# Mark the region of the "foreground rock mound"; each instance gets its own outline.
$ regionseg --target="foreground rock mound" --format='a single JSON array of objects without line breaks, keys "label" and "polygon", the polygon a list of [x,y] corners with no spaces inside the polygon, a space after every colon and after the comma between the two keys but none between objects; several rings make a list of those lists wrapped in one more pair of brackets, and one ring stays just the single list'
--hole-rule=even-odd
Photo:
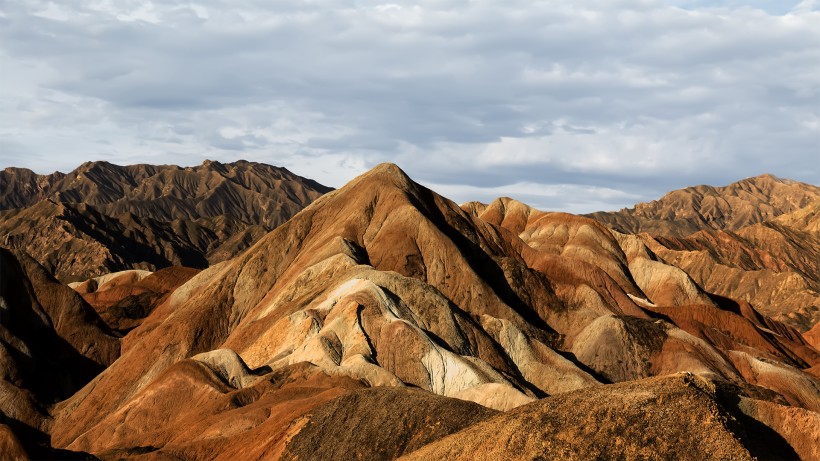
[{"label": "foreground rock mound", "polygon": [[288,442],[282,460],[300,460],[320,458],[326,460],[375,459],[393,459],[497,414],[498,412],[470,402],[438,396],[417,389],[401,388],[377,388],[352,393],[338,398],[316,408],[296,424],[299,429]]},{"label": "foreground rock mound", "polygon": [[[444,438],[401,458],[405,460],[447,459],[452,460],[492,459],[496,460],[547,459],[580,460],[597,459],[704,460],[797,459],[800,454],[775,431],[753,420],[743,413],[737,403],[745,399],[713,382],[686,374],[581,390],[547,398],[488,419],[453,435]],[[811,433],[817,436],[817,428],[802,427],[802,431],[811,438]],[[816,453],[805,444],[801,449],[808,449],[802,455],[809,459]],[[815,413],[811,422],[820,421]]]}]

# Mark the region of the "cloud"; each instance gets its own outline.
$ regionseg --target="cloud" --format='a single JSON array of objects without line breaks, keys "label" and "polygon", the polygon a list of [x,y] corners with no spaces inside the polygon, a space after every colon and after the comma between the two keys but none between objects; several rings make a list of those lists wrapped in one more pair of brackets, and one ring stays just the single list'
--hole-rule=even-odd
[{"label": "cloud", "polygon": [[69,169],[93,157],[125,162],[200,163],[205,157],[226,160],[244,158],[282,165],[336,187],[380,161],[396,161],[418,180],[461,195],[518,194],[538,200],[560,189],[565,198],[538,202],[561,210],[590,211],[602,206],[617,208],[657,197],[668,189],[701,183],[721,184],[765,172],[820,183],[817,148],[820,137],[820,17],[815,2],[744,2],[627,0],[551,1],[421,1],[413,3],[203,0],[199,2],[95,1],[62,2],[8,0],[0,5],[0,58],[5,63],[0,82],[0,141],[17,147],[0,155],[2,162],[42,170]]}]

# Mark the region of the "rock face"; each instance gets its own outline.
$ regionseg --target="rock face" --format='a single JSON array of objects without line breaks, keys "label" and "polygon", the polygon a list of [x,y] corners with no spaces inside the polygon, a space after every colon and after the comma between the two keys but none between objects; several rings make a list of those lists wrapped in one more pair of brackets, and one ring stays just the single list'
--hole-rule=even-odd
[{"label": "rock face", "polygon": [[49,446],[47,434],[53,421],[48,412],[50,406],[71,396],[117,359],[120,351],[120,341],[74,290],[58,283],[38,264],[27,256],[0,248],[0,446],[6,445],[4,453],[17,453],[21,450],[33,457],[51,458],[57,456]]},{"label": "rock face", "polygon": [[761,312],[802,331],[807,330],[820,321],[820,233],[784,225],[778,220],[748,226],[736,232],[718,231],[701,231],[684,238],[653,237],[643,233],[640,238],[644,243],[658,258],[683,270],[696,282],[706,290],[724,297],[738,299],[751,303]]},{"label": "rock face", "polygon": [[432,443],[399,459],[408,460],[446,459],[451,460],[493,459],[497,460],[546,459],[586,460],[591,459],[669,459],[692,460],[712,459],[729,460],[774,459],[795,459],[800,455],[774,431],[764,426],[753,432],[743,423],[749,419],[739,408],[732,391],[722,389],[714,383],[691,375],[682,374],[578,391],[548,398],[487,419],[460,432]]},{"label": "rock face", "polygon": [[615,212],[601,212],[588,215],[624,235],[623,239],[638,239],[630,245],[644,246],[652,256],[647,258],[662,261],[680,268],[696,283],[710,293],[752,303],[760,312],[805,332],[820,321],[820,187],[767,175],[737,181],[725,187],[697,186],[671,192],[659,200]]},{"label": "rock face", "polygon": [[26,251],[62,281],[75,281],[124,269],[156,269],[174,265],[202,268],[238,254],[271,229],[281,224],[329,189],[313,181],[297,176],[282,168],[242,161],[228,164],[207,161],[196,167],[141,165],[119,166],[104,162],[88,162],[68,174],[37,175],[28,170],[8,168],[0,172],[0,245]]},{"label": "rock face", "polygon": [[127,270],[93,278],[83,282],[69,283],[70,287],[75,289],[97,312],[110,328],[124,334],[137,326],[158,306],[162,304],[173,291],[199,273],[197,269],[175,266],[152,272],[140,270]]},{"label": "rock face", "polygon": [[[122,337],[120,355],[88,384],[46,410],[51,447],[110,459],[415,459],[585,459],[615,456],[624,459],[745,459],[773,457],[816,459],[820,354],[799,331],[759,313],[751,304],[711,294],[686,272],[660,258],[640,236],[621,234],[588,217],[541,212],[509,199],[461,207],[410,180],[396,165],[384,164],[318,199],[241,254],[197,273],[174,268],[152,273],[131,270],[75,283],[73,297],[94,314],[82,295]],[[16,448],[13,436],[0,441]]]},{"label": "rock face", "polygon": [[587,215],[620,232],[633,233],[646,232],[653,235],[682,237],[701,230],[724,230],[735,231],[753,224],[761,223],[816,203],[820,200],[820,187],[780,178],[770,175],[762,175],[739,181],[724,187],[715,187],[703,185],[670,192],[661,199],[616,212],[600,212]]},{"label": "rock face", "polygon": [[348,394],[315,408],[307,415],[303,426],[290,440],[283,455],[282,460],[297,460],[314,459],[318,453],[325,460],[376,459],[395,459],[443,437],[496,415],[498,412],[467,401],[443,397],[414,389],[398,388],[375,388]]},{"label": "rock face", "polygon": [[[710,293],[751,303],[762,313],[805,332],[820,321],[820,187],[765,175],[744,180],[725,187],[700,186],[671,192],[659,200],[615,213],[595,213],[590,216],[620,232],[641,235],[621,238],[636,240],[630,245],[643,247],[653,256],[647,257],[678,267],[696,283]],[[637,265],[646,261],[639,259]]]}]

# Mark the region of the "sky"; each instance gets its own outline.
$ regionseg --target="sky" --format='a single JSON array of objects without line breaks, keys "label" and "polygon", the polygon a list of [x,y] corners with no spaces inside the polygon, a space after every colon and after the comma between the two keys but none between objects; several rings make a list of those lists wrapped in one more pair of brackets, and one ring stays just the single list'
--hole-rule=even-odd
[{"label": "sky", "polygon": [[71,170],[88,160],[106,160],[116,164],[155,163],[191,166],[210,158],[226,162],[242,159],[273,164],[336,188],[382,161],[396,162],[415,180],[458,202],[510,196],[542,209],[581,213],[617,209],[657,198],[670,190],[697,184],[723,185],[764,172],[820,185],[820,0],[782,1],[633,0],[519,1],[448,0],[390,3],[376,1],[206,0],[193,2],[117,0],[0,0],[0,167],[28,167],[40,173]]}]

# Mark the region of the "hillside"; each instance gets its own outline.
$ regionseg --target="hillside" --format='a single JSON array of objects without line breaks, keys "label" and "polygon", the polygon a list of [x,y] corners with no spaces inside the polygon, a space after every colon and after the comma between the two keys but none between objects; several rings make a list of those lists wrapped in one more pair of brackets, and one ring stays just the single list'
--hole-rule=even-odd
[{"label": "hillside", "polygon": [[747,226],[771,220],[779,216],[803,208],[820,200],[820,187],[769,175],[762,175],[739,181],[723,187],[700,185],[670,192],[658,200],[615,212],[598,212],[587,215],[620,232],[633,234],[644,232],[657,236],[683,237],[701,230],[719,230],[736,231]]},{"label": "hillside", "polygon": [[243,161],[226,164],[208,161],[198,166],[185,168],[169,165],[141,165],[119,166],[104,162],[88,162],[68,174],[37,175],[28,170],[8,168],[0,173],[0,245],[25,251],[63,281],[70,282],[121,270],[136,269],[153,270],[174,265],[202,268],[237,255],[270,230],[281,224],[329,189],[315,182],[295,175],[283,168]]},{"label": "hillside", "polygon": [[643,243],[657,258],[682,269],[700,286],[711,293],[752,303],[761,312],[805,332],[820,321],[820,207],[820,187],[767,175],[763,175],[737,182],[725,187],[697,186],[668,193],[661,199],[616,212],[593,213],[589,216],[623,234],[638,234]]},{"label": "hillside", "polygon": [[[619,233],[588,217],[538,211],[511,199],[460,206],[413,181],[395,165],[383,164],[316,200],[238,256],[198,272],[177,268],[155,272],[122,272],[77,283],[73,297],[107,335],[121,335],[117,359],[76,392],[46,408],[40,439],[13,445],[25,437],[20,425],[8,425],[0,442],[25,451],[33,446],[108,459],[476,459],[596,458],[613,454],[622,459],[687,459],[818,458],[820,395],[820,353],[795,329],[763,315],[749,303],[709,293],[681,268],[666,263],[638,236]],[[42,291],[69,289],[52,281],[18,277],[12,286],[43,286]],[[19,400],[0,401],[2,414],[19,414]],[[8,313],[27,312],[28,304],[16,302]]]}]

